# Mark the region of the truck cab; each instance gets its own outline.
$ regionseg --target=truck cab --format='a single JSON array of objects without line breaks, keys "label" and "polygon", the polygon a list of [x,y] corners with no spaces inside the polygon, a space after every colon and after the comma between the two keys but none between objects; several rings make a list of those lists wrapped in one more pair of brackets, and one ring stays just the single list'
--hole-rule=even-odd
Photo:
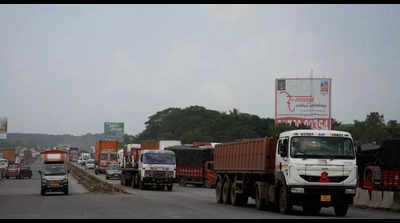
[{"label": "truck cab", "polygon": [[137,163],[139,175],[138,176],[138,185],[140,189],[147,185],[155,185],[161,188],[162,187],[167,186],[167,188],[170,192],[172,189],[174,180],[176,177],[176,166],[175,153],[171,151],[165,150],[141,150],[139,159]]},{"label": "truck cab", "polygon": [[320,130],[294,130],[281,133],[276,146],[275,172],[275,184],[280,186],[279,196],[280,200],[279,204],[281,212],[285,212],[290,209],[290,205],[303,205],[303,212],[314,213],[318,213],[322,207],[334,207],[336,215],[341,216],[346,215],[349,205],[353,203],[353,198],[356,192],[357,178],[357,169],[355,151],[352,138],[350,134],[342,131]]},{"label": "truck cab", "polygon": [[97,164],[98,166],[99,167],[95,169],[95,174],[96,174],[100,173],[98,172],[105,173],[106,168],[111,164],[116,163],[118,162],[117,157],[117,152],[116,152],[113,150],[103,150],[100,154],[99,160]]}]

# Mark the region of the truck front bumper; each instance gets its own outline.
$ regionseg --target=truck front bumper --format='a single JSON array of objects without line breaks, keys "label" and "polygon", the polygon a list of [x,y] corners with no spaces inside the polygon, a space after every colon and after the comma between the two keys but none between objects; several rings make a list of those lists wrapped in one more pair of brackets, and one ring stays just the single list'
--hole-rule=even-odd
[{"label": "truck front bumper", "polygon": [[143,183],[146,185],[170,185],[174,183],[174,178],[156,178],[148,177],[144,177],[143,179]]},{"label": "truck front bumper", "polygon": [[295,186],[288,188],[291,201],[294,203],[292,204],[302,205],[305,201],[309,201],[320,202],[321,207],[328,207],[332,206],[336,203],[343,203],[352,204],[356,191],[356,187],[330,186]]}]

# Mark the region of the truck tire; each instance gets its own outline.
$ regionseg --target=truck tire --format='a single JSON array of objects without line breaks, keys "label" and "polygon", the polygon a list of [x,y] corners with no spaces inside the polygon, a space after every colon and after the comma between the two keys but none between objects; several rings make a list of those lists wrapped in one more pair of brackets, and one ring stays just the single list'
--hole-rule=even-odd
[{"label": "truck tire", "polygon": [[243,199],[244,201],[243,197],[244,197],[242,194],[238,193],[236,193],[236,184],[235,180],[232,184],[231,189],[231,201],[232,205],[237,206],[242,206],[243,204]]},{"label": "truck tire", "polygon": [[179,185],[183,187],[186,187],[186,182],[184,178],[181,178],[179,181]]},{"label": "truck tire", "polygon": [[145,184],[144,186],[143,180],[142,182],[139,178],[138,187],[140,190],[144,190],[145,188]]},{"label": "truck tire", "polygon": [[230,178],[227,176],[225,176],[225,182],[223,187],[222,196],[224,205],[225,204],[231,204],[231,188],[232,184]]},{"label": "truck tire", "polygon": [[65,195],[69,195],[69,191],[67,187],[64,191],[64,193]]},{"label": "truck tire", "polygon": [[216,187],[216,197],[217,203],[223,203],[222,196],[223,182],[222,177],[218,176],[217,178]]},{"label": "truck tire", "polygon": [[169,185],[167,185],[167,191],[172,191],[173,187],[173,184]]},{"label": "truck tire", "polygon": [[95,175],[98,175],[98,171],[96,169],[95,171]]},{"label": "truck tire", "polygon": [[125,179],[123,175],[121,175],[120,180],[120,184],[121,186],[125,186],[125,181],[124,183]]},{"label": "truck tire", "polygon": [[261,197],[261,194],[258,188],[258,185],[256,188],[256,199],[255,197],[256,203],[256,208],[260,210],[266,210],[266,206],[265,199]]},{"label": "truck tire", "polygon": [[282,183],[284,184],[280,187],[279,198],[279,210],[281,214],[286,214],[290,213],[290,212],[292,208],[292,204],[290,200],[288,189],[285,183]]},{"label": "truck tire", "polygon": [[43,197],[46,193],[44,189],[41,189],[41,194]]},{"label": "truck tire", "polygon": [[349,206],[347,203],[339,203],[341,204],[336,204],[334,205],[334,209],[335,215],[339,217],[343,217],[346,216]]}]

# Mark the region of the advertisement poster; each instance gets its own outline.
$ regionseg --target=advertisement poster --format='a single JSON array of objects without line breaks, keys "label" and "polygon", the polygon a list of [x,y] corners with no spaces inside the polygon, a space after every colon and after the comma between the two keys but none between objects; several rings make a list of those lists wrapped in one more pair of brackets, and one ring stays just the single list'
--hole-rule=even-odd
[{"label": "advertisement poster", "polygon": [[119,142],[123,142],[124,132],[124,123],[122,122],[105,122],[104,125],[104,131],[105,139],[108,140],[114,140]]},{"label": "advertisement poster", "polygon": [[1,117],[0,118],[0,139],[7,139],[7,118]]},{"label": "advertisement poster", "polygon": [[283,78],[281,79],[276,79],[275,88],[275,123],[285,122],[289,123],[294,122],[297,126],[301,124],[311,127],[311,129],[321,129],[326,130],[331,129],[331,99],[332,79],[328,78]]}]

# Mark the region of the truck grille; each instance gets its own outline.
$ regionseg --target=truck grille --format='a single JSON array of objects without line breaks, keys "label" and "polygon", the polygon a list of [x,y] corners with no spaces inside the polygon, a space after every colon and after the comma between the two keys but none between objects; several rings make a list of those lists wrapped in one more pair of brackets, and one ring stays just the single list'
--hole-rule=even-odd
[{"label": "truck grille", "polygon": [[[319,182],[320,180],[320,176],[314,176],[300,175],[300,177],[309,182]],[[338,183],[343,181],[347,179],[349,177],[347,176],[335,176],[333,177],[329,177],[330,182],[333,183]]]}]

